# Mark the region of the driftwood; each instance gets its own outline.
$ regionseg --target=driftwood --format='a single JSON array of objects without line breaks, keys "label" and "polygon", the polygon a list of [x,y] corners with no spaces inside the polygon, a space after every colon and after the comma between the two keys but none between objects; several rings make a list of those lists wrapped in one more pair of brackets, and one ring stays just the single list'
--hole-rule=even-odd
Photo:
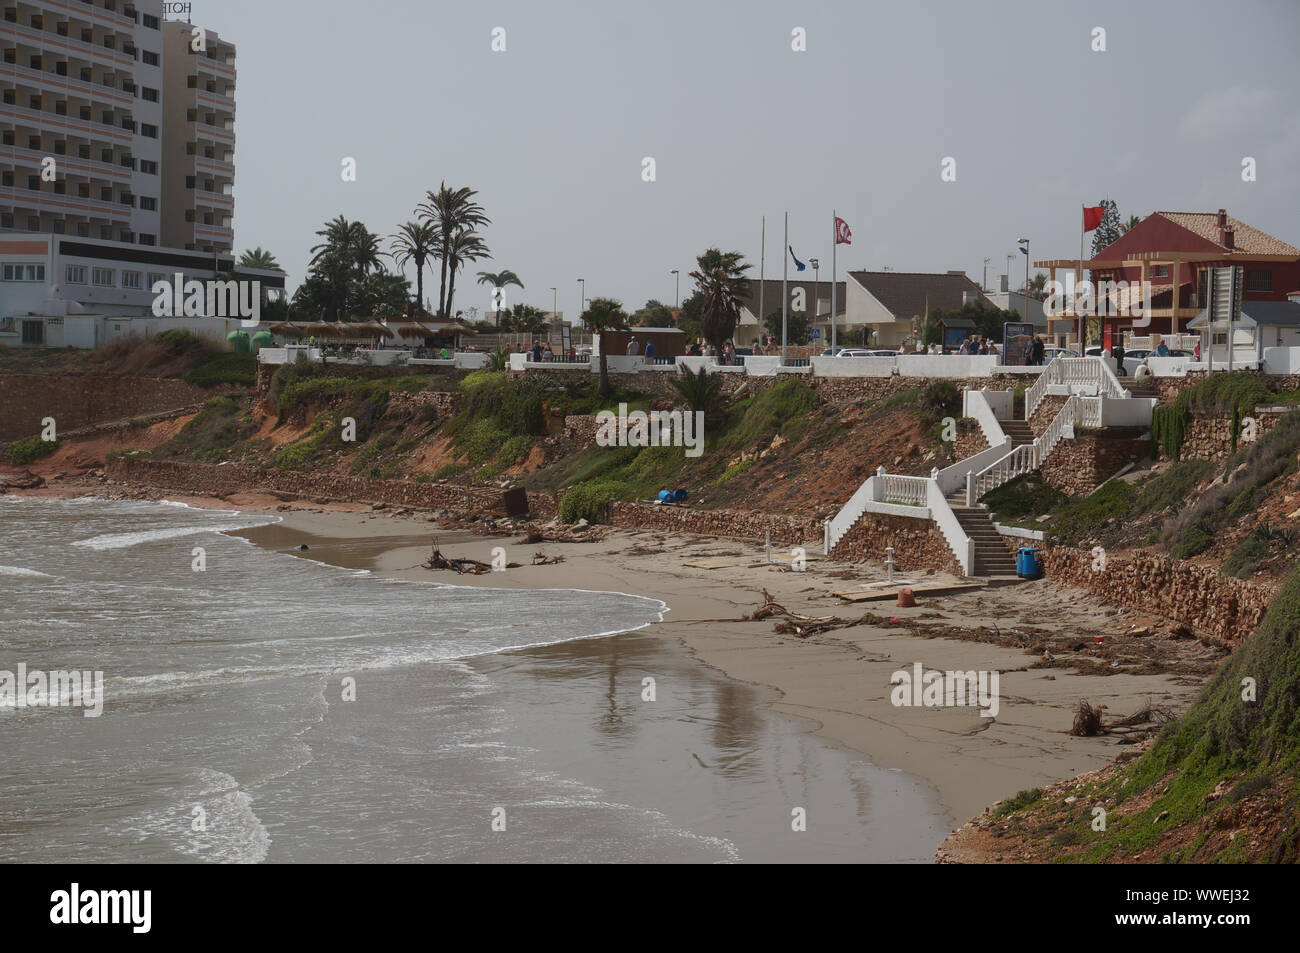
[{"label": "driftwood", "polygon": [[541,551],[536,551],[532,558],[532,565],[536,566],[557,564],[565,561],[564,555],[549,556]]},{"label": "driftwood", "polygon": [[774,631],[781,634],[792,634],[801,639],[823,632],[856,624],[856,621],[833,616],[821,617],[811,617],[792,612],[773,600],[769,593],[763,589],[764,604],[747,617],[744,621],[755,621],[780,616],[782,620],[775,622]]},{"label": "driftwood", "polygon": [[1081,700],[1076,709],[1073,725],[1068,734],[1089,737],[1105,734],[1146,736],[1152,733],[1161,725],[1171,720],[1173,716],[1167,709],[1154,707],[1149,702],[1140,710],[1128,716],[1107,716],[1105,705],[1093,706],[1086,700]]},{"label": "driftwood", "polygon": [[[491,564],[468,558],[451,558],[444,556],[435,544],[432,549],[430,557],[422,564],[423,568],[434,570],[452,570],[460,574],[470,574],[477,575],[489,573],[493,570]],[[516,563],[507,563],[505,568],[520,568],[522,564]]]}]

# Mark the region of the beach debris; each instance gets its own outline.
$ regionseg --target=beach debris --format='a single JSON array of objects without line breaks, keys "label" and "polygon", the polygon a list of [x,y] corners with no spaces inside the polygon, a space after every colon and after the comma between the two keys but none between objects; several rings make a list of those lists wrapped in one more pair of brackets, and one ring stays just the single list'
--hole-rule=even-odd
[{"label": "beach debris", "polygon": [[550,556],[539,550],[535,552],[532,558],[532,565],[537,566],[558,564],[565,561],[564,555]]},{"label": "beach debris", "polygon": [[905,587],[899,591],[897,605],[900,608],[908,608],[917,606],[912,589]]},{"label": "beach debris", "polygon": [[[493,570],[491,564],[468,558],[449,558],[442,554],[435,541],[433,545],[430,557],[422,564],[424,568],[434,570],[452,570],[460,574],[470,574],[477,575],[489,573]],[[516,563],[507,563],[506,568],[520,568],[522,564]]]},{"label": "beach debris", "polygon": [[1127,716],[1108,716],[1106,705],[1094,706],[1086,700],[1081,700],[1076,709],[1073,725],[1068,734],[1089,737],[1106,734],[1146,737],[1173,718],[1173,714],[1167,709],[1154,706],[1148,701],[1143,708]]},{"label": "beach debris", "polygon": [[0,477],[0,487],[15,489],[31,489],[45,486],[45,479],[33,473],[30,469],[26,469],[21,474],[4,477]]}]

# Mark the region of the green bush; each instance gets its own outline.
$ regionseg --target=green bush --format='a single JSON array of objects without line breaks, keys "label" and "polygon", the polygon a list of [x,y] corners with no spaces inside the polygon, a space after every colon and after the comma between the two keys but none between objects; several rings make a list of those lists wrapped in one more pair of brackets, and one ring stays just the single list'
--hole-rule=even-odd
[{"label": "green bush", "polygon": [[155,451],[155,456],[163,458],[182,458],[200,462],[218,462],[231,456],[235,448],[253,434],[257,429],[257,423],[247,414],[242,406],[230,397],[215,397],[206,402],[198,414],[174,437]]},{"label": "green bush", "polygon": [[610,503],[627,495],[628,489],[627,484],[615,481],[603,480],[577,484],[569,488],[563,495],[559,510],[559,517],[563,522],[573,523],[585,518],[590,523],[602,522],[608,519]]},{"label": "green bush", "polygon": [[926,385],[921,391],[919,403],[923,413],[932,420],[939,420],[947,416],[956,417],[960,415],[962,394],[954,381],[944,379],[934,381]]},{"label": "green bush", "polygon": [[185,379],[188,383],[205,388],[229,384],[245,386],[253,386],[256,382],[256,356],[250,353],[221,352],[206,360],[187,375]]},{"label": "green bush", "polygon": [[1076,498],[1059,509],[1048,525],[1046,532],[1056,543],[1073,546],[1097,537],[1102,530],[1116,521],[1124,521],[1132,510],[1137,491],[1130,485],[1120,480],[1111,480],[1088,497]]},{"label": "green bush", "polygon": [[53,453],[59,445],[59,440],[46,441],[39,435],[10,443],[7,453],[9,463],[14,466],[22,466],[49,455]]},{"label": "green bush", "polygon": [[1152,437],[1167,456],[1176,459],[1183,443],[1191,414],[1231,414],[1231,437],[1233,449],[1236,449],[1242,419],[1250,415],[1256,405],[1268,402],[1275,397],[1274,393],[1258,375],[1248,371],[1236,371],[1209,375],[1197,384],[1181,392],[1172,405],[1158,408],[1153,412]]}]

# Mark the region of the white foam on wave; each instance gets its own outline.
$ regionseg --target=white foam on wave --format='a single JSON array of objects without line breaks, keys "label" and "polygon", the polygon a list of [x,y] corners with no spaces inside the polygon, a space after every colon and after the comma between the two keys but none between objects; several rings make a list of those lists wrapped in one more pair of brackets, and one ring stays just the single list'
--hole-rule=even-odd
[{"label": "white foam on wave", "polygon": [[[232,775],[218,770],[202,768],[195,771],[192,781],[177,793],[178,804],[172,809],[148,814],[137,820],[133,831],[138,835],[164,836],[177,851],[196,859],[212,863],[239,864],[256,864],[266,859],[271,843],[270,834],[252,808],[253,798]],[[196,805],[203,808],[205,830],[195,832],[188,821]],[[184,820],[178,824],[178,816]]]},{"label": "white foam on wave", "polygon": [[100,551],[126,548],[157,541],[210,533],[222,533],[255,527],[268,524],[263,522],[178,527],[129,533],[106,534],[74,542],[74,546]]},{"label": "white foam on wave", "polygon": [[0,576],[26,577],[35,578],[55,578],[46,573],[22,567],[0,565]]}]

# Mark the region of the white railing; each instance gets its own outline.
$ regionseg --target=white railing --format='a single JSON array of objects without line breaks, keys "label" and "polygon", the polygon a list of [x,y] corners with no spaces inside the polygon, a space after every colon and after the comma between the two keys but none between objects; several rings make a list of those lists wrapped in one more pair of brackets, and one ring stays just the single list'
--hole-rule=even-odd
[{"label": "white railing", "polygon": [[876,490],[874,477],[870,477],[858,489],[829,523],[826,530],[826,546],[827,552],[833,549],[859,519],[866,510],[868,503],[874,500]]},{"label": "white railing", "polygon": [[959,564],[964,576],[970,576],[974,569],[975,543],[965,532],[940,487],[938,480],[928,480],[928,504],[933,520],[943,534]]},{"label": "white railing", "polygon": [[1052,385],[1063,385],[1071,389],[1086,388],[1095,390],[1096,394],[1114,397],[1127,397],[1130,393],[1122,387],[1114,373],[1104,360],[1098,357],[1057,358],[1048,364],[1033,386],[1026,391],[1025,419],[1029,420]]},{"label": "white railing", "polygon": [[[1073,436],[1073,428],[1081,419],[1083,398],[1071,395],[1043,433],[1032,443],[1018,446],[979,472],[972,471],[967,478],[967,506],[973,506],[979,498],[1013,479],[1040,467],[1063,436]],[[1100,398],[1093,398],[1096,403],[1095,418],[1100,420]]]},{"label": "white railing", "polygon": [[1077,398],[1079,402],[1079,410],[1078,421],[1081,426],[1085,427],[1100,428],[1103,424],[1103,397],[1085,397]]},{"label": "white railing", "polygon": [[929,478],[891,474],[885,474],[876,482],[880,488],[879,502],[907,505],[924,506],[928,497]]}]

